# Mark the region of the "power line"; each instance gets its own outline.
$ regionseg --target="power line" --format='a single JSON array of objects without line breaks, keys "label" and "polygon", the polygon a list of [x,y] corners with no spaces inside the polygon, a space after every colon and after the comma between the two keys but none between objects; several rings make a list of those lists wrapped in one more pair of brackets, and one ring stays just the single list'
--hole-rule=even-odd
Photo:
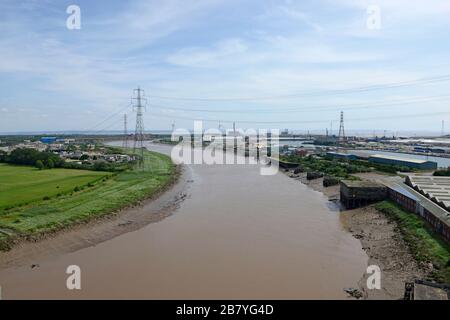
[{"label": "power line", "polygon": [[[275,113],[290,113],[311,112],[330,111],[334,109],[341,109],[343,105],[334,105],[301,107],[278,110],[278,106],[275,110],[247,110],[211,109],[185,108],[173,107],[151,104],[152,107],[159,109],[176,111],[191,112],[218,113],[256,113],[261,114],[266,113],[270,114]],[[345,108],[346,110],[359,109],[363,109],[375,107],[383,107],[407,104],[412,104],[428,102],[433,102],[446,101],[450,100],[450,94],[443,95],[393,100],[389,101],[382,101],[371,103],[360,103],[346,104]]]},{"label": "power line", "polygon": [[396,88],[421,84],[427,84],[446,81],[450,81],[450,75],[442,75],[440,76],[428,77],[415,80],[410,80],[406,81],[375,85],[360,87],[345,89],[339,89],[319,90],[308,92],[303,92],[292,94],[255,97],[227,97],[207,98],[185,97],[176,97],[153,95],[148,96],[157,99],[183,101],[206,101],[210,102],[217,101],[249,101],[264,100],[285,99],[309,96],[337,95],[370,91]]},{"label": "power line", "polygon": [[108,130],[122,123],[124,121],[121,119],[119,119],[114,122],[101,129],[96,130],[92,131],[88,131],[91,132],[98,133],[107,131]]},{"label": "power line", "polygon": [[123,112],[125,110],[131,107],[130,106],[130,105],[125,106],[127,107],[122,108],[116,112],[115,112],[104,119],[95,125],[89,128],[84,130],[85,131],[92,131],[103,124],[111,119],[116,116]]},{"label": "power line", "polygon": [[[210,119],[187,117],[154,113],[147,113],[155,117],[170,118],[174,118],[183,120],[196,121],[213,122],[217,123],[219,121],[222,123],[232,123],[234,122],[248,124],[304,124],[325,123],[329,123],[334,120],[327,119],[319,120],[305,120],[299,121],[295,120],[279,121],[259,121],[237,120]],[[396,116],[397,115],[392,115],[377,117],[355,118],[347,118],[347,121],[361,121],[384,120],[386,119],[391,120],[394,118],[404,119],[405,118],[415,118],[445,115],[449,115],[450,111],[445,112],[426,113],[414,114],[404,114]]]}]

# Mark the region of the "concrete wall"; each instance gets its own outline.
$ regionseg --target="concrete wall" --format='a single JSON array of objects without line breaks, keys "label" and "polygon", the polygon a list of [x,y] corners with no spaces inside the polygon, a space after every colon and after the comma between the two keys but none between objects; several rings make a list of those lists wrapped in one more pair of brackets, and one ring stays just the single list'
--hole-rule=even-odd
[{"label": "concrete wall", "polygon": [[363,206],[380,201],[387,199],[387,188],[383,186],[348,186],[345,182],[341,182],[340,195],[341,201],[347,209],[351,209]]}]

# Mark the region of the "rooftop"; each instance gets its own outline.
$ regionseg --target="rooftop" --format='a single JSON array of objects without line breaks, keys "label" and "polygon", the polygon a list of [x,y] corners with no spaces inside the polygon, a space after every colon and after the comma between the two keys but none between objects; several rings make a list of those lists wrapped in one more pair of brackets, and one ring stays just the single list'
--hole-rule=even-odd
[{"label": "rooftop", "polygon": [[376,155],[372,155],[368,158],[379,158],[397,161],[402,161],[412,163],[422,164],[430,162],[431,161],[415,159],[407,158],[403,158],[394,156],[377,154]]},{"label": "rooftop", "polygon": [[372,181],[364,180],[358,181],[360,180],[342,180],[341,183],[350,188],[379,188],[384,186],[380,184]]},{"label": "rooftop", "polygon": [[[414,200],[419,202],[422,207],[426,209],[430,212],[436,217],[446,224],[450,226],[450,212],[439,205],[419,192],[415,189],[399,180],[395,179],[383,179],[382,183],[388,187]],[[408,183],[408,177],[407,180]]]},{"label": "rooftop", "polygon": [[450,177],[423,176],[413,175],[408,176],[406,181],[408,185],[409,185],[430,199],[446,209],[446,210],[450,211]]}]

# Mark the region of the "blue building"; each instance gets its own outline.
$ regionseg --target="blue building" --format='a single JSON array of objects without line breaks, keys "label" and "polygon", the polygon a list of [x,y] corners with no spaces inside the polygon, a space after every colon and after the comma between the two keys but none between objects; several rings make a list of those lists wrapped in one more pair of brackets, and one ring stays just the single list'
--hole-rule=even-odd
[{"label": "blue building", "polygon": [[357,160],[357,156],[352,154],[343,153],[333,152],[327,152],[326,154],[327,158],[341,159],[344,160]]},{"label": "blue building", "polygon": [[388,165],[393,165],[402,166],[415,169],[424,170],[437,170],[437,162],[423,160],[403,158],[391,156],[383,155],[373,155],[369,157],[369,162]]},{"label": "blue building", "polygon": [[55,137],[42,137],[40,140],[42,143],[49,144],[53,143],[58,139]]}]

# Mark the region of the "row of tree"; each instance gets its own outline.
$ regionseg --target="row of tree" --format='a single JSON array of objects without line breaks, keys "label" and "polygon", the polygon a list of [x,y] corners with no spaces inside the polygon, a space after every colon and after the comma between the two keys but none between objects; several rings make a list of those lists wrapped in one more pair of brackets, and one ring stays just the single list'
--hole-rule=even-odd
[{"label": "row of tree", "polygon": [[12,151],[9,155],[5,153],[0,153],[0,162],[2,162],[19,165],[30,165],[35,166],[40,169],[60,167],[64,167],[64,160],[57,155],[50,152],[41,152],[33,149],[25,148],[19,148]]},{"label": "row of tree", "polygon": [[438,170],[434,172],[434,176],[450,176],[450,166],[448,169]]},{"label": "row of tree", "polygon": [[[60,168],[75,169],[79,169],[99,171],[117,172],[126,170],[127,169],[131,169],[134,162],[114,164],[116,163],[108,163],[104,161],[96,161],[93,163],[87,163],[79,164],[71,162],[66,162],[56,154],[49,152],[41,152],[34,149],[24,148],[19,148],[14,150],[8,155],[6,152],[0,151],[0,162],[18,165],[29,165],[34,166],[41,170],[44,169]],[[84,160],[89,157],[86,155],[79,160]]]}]

